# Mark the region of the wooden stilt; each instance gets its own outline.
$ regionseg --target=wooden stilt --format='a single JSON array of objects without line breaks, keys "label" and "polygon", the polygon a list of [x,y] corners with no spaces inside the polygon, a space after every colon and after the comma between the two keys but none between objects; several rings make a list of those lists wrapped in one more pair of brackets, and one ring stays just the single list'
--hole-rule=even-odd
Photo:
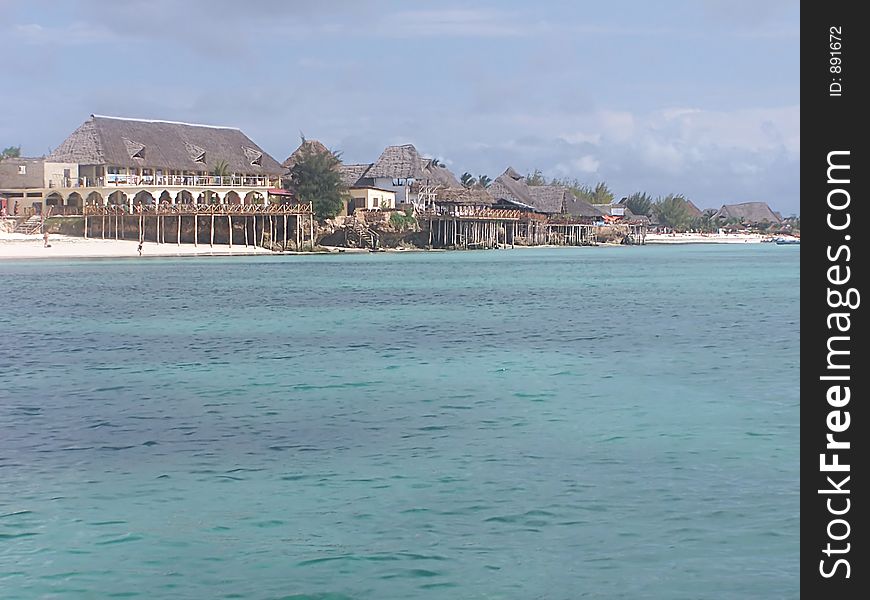
[{"label": "wooden stilt", "polygon": [[265,247],[264,241],[265,235],[265,224],[264,220],[261,220],[261,230],[260,243],[260,247]]},{"label": "wooden stilt", "polygon": [[181,216],[179,213],[177,220],[177,245],[181,246],[180,245],[181,241],[181,231],[182,221]]},{"label": "wooden stilt", "polygon": [[213,247],[214,243],[214,223],[215,215],[213,211],[211,214],[210,242],[210,246]]},{"label": "wooden stilt", "polygon": [[233,232],[231,215],[227,214],[228,222],[228,231],[229,243],[229,247],[232,248],[233,240]]},{"label": "wooden stilt", "polygon": [[197,247],[198,245],[198,215],[194,213],[193,219],[194,241],[194,246]]},{"label": "wooden stilt", "polygon": [[244,242],[246,249],[248,246],[248,230],[247,225],[249,221],[246,217],[244,223]]},{"label": "wooden stilt", "polygon": [[287,222],[288,220],[286,211],[283,216],[283,240],[282,251],[286,252],[287,248]]},{"label": "wooden stilt", "polygon": [[313,207],[313,203],[310,204],[311,212],[310,221],[311,243],[311,249],[313,252],[315,245],[314,222]]}]

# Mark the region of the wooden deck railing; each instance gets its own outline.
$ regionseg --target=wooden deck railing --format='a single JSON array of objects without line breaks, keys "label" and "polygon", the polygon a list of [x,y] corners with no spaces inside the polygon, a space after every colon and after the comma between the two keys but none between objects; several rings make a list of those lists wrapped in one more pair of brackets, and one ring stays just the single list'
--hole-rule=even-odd
[{"label": "wooden deck railing", "polygon": [[213,204],[164,204],[135,205],[131,214],[128,205],[89,205],[84,207],[83,212],[77,213],[89,216],[142,214],[145,215],[286,215],[309,215],[313,212],[311,203],[305,204],[271,204],[267,205]]}]

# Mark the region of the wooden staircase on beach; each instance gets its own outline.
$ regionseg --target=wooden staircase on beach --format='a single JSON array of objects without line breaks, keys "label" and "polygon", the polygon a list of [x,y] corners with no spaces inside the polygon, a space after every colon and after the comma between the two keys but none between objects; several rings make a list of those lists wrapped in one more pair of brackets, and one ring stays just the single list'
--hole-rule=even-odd
[{"label": "wooden staircase on beach", "polygon": [[25,221],[18,223],[14,231],[16,233],[31,235],[37,233],[41,230],[43,221],[41,215],[33,215]]},{"label": "wooden staircase on beach", "polygon": [[379,234],[366,226],[363,222],[355,218],[350,218],[345,223],[345,243],[350,247],[377,249],[379,245]]}]

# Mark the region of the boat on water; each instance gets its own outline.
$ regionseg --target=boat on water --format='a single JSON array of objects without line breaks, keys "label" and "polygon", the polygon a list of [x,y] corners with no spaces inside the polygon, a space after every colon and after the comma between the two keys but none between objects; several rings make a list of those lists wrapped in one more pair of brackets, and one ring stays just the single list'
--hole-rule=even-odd
[{"label": "boat on water", "polygon": [[776,238],[774,242],[778,245],[800,245],[800,238]]}]

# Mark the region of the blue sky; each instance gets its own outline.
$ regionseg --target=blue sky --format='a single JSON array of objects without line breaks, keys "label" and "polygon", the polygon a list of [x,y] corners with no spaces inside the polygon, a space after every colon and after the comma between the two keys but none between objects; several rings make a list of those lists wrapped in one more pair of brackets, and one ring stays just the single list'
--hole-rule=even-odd
[{"label": "blue sky", "polygon": [[440,158],[455,171],[498,176],[509,164],[522,173],[540,168],[547,176],[572,177],[591,184],[605,180],[618,197],[636,191],[685,194],[702,207],[763,199],[785,214],[799,213],[799,4],[798,0],[562,1],[436,2],[247,0],[115,0],[0,0],[0,33],[5,55],[0,102],[0,146],[20,145],[26,155],[41,155],[56,146],[91,113],[238,126],[280,162],[298,145],[300,131],[340,151],[347,162],[371,162],[387,144],[414,143],[423,154]]}]

